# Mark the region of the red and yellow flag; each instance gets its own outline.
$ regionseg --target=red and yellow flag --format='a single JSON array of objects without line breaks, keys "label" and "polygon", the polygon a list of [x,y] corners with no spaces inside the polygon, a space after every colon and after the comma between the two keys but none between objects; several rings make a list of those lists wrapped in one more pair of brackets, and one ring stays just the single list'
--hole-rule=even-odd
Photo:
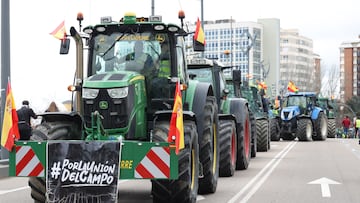
[{"label": "red and yellow flag", "polygon": [[289,81],[287,88],[290,92],[295,92],[296,94],[299,90],[292,81]]},{"label": "red and yellow flag", "polygon": [[6,101],[4,111],[3,124],[1,138],[1,145],[9,151],[11,151],[13,146],[14,146],[14,141],[19,139],[20,137],[19,131],[18,128],[18,118],[17,114],[14,100],[11,88],[10,82],[8,82],[6,94]]},{"label": "red and yellow flag", "polygon": [[54,36],[56,38],[62,40],[66,38],[66,32],[65,25],[65,21],[62,21],[60,25],[52,32],[50,34]]},{"label": "red and yellow flag", "polygon": [[205,35],[200,22],[199,18],[197,18],[196,28],[194,38],[197,42],[199,42],[204,45],[206,44],[205,39]]},{"label": "red and yellow flag", "polygon": [[264,81],[262,82],[258,82],[258,89],[265,89],[266,91],[267,87],[267,86],[265,82]]},{"label": "red and yellow flag", "polygon": [[170,123],[168,137],[168,142],[172,142],[175,141],[176,150],[176,154],[178,154],[180,149],[184,149],[184,133],[183,116],[182,101],[182,97],[180,87],[180,82],[178,81],[176,85],[176,87],[174,99],[174,104],[171,118]]}]

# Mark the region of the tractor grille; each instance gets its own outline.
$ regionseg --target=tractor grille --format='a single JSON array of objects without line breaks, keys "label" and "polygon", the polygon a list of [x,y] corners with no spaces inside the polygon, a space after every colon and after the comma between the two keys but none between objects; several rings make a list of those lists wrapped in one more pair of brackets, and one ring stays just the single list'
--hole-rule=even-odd
[{"label": "tractor grille", "polygon": [[289,115],[290,112],[284,112],[284,117],[287,119]]},{"label": "tractor grille", "polygon": [[[127,98],[115,99],[111,98],[108,94],[106,89],[100,89],[98,96],[94,99],[84,99],[84,114],[85,124],[87,127],[91,127],[91,113],[97,111],[103,116],[102,123],[104,128],[107,129],[123,128],[128,126],[129,118],[132,109],[135,102],[134,99],[134,86],[130,86],[129,89]],[[107,103],[107,107],[105,108],[103,103]]]}]

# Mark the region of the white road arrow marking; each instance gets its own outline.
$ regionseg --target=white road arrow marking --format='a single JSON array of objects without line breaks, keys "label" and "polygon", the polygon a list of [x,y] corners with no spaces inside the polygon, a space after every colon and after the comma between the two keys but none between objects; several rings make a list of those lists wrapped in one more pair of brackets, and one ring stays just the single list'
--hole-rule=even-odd
[{"label": "white road arrow marking", "polygon": [[322,196],[325,197],[331,197],[330,188],[329,189],[329,184],[342,184],[340,183],[335,181],[324,177],[321,178],[310,182],[307,184],[320,184],[321,186]]}]

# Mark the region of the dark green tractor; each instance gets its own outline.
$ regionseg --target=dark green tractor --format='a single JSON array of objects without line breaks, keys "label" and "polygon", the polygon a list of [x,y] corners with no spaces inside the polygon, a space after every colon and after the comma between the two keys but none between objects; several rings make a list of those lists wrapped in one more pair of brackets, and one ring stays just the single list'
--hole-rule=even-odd
[{"label": "dark green tractor", "polygon": [[327,137],[330,138],[335,138],[336,134],[336,120],[338,113],[338,106],[335,100],[325,97],[319,97],[317,103],[318,101],[319,106],[323,109],[328,120],[328,133]]},{"label": "dark green tractor", "polygon": [[265,95],[265,89],[258,89],[258,87],[249,85],[243,82],[241,88],[241,96],[247,99],[249,102],[250,111],[252,112],[255,117],[256,123],[256,132],[257,144],[256,144],[258,152],[267,152],[270,148],[270,139],[271,141],[270,134],[269,109],[267,101],[264,97]]},{"label": "dark green tractor", "polygon": [[226,86],[226,82],[224,74],[224,69],[229,68],[224,66],[217,61],[203,58],[192,58],[188,60],[188,69],[190,77],[193,80],[210,83],[214,88],[216,98],[219,109],[219,136],[218,134],[220,145],[220,176],[233,176],[235,169],[246,169],[248,168],[251,156],[251,131],[250,118],[248,106],[248,101],[242,98],[237,98],[231,95],[228,88]]}]

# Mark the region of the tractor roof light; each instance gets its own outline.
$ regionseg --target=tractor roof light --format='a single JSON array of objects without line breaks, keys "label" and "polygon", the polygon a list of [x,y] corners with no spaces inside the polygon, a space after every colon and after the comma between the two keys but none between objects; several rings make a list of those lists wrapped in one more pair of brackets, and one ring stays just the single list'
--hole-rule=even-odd
[{"label": "tractor roof light", "polygon": [[136,14],[132,12],[129,12],[125,13],[125,14],[122,20],[120,21],[123,21],[125,25],[126,24],[135,24],[136,22]]},{"label": "tractor roof light", "polygon": [[156,25],[154,26],[154,30],[160,31],[165,29],[165,26],[161,24]]},{"label": "tractor roof light", "polygon": [[84,33],[88,34],[92,34],[93,32],[93,28],[94,30],[93,26],[87,26],[89,27],[85,27],[83,30]]},{"label": "tractor roof light", "polygon": [[171,32],[176,32],[180,29],[178,27],[173,25],[169,25],[168,30]]},{"label": "tractor roof light", "polygon": [[101,19],[101,23],[109,23],[113,22],[112,19],[112,17],[110,16],[103,16],[105,17],[101,17],[100,21]]},{"label": "tractor roof light", "polygon": [[193,58],[188,60],[189,64],[196,65],[206,65],[213,66],[213,61],[211,60],[206,59],[202,58]]},{"label": "tractor roof light", "polygon": [[155,16],[150,16],[149,19],[150,22],[162,22],[162,16],[157,15]]}]

